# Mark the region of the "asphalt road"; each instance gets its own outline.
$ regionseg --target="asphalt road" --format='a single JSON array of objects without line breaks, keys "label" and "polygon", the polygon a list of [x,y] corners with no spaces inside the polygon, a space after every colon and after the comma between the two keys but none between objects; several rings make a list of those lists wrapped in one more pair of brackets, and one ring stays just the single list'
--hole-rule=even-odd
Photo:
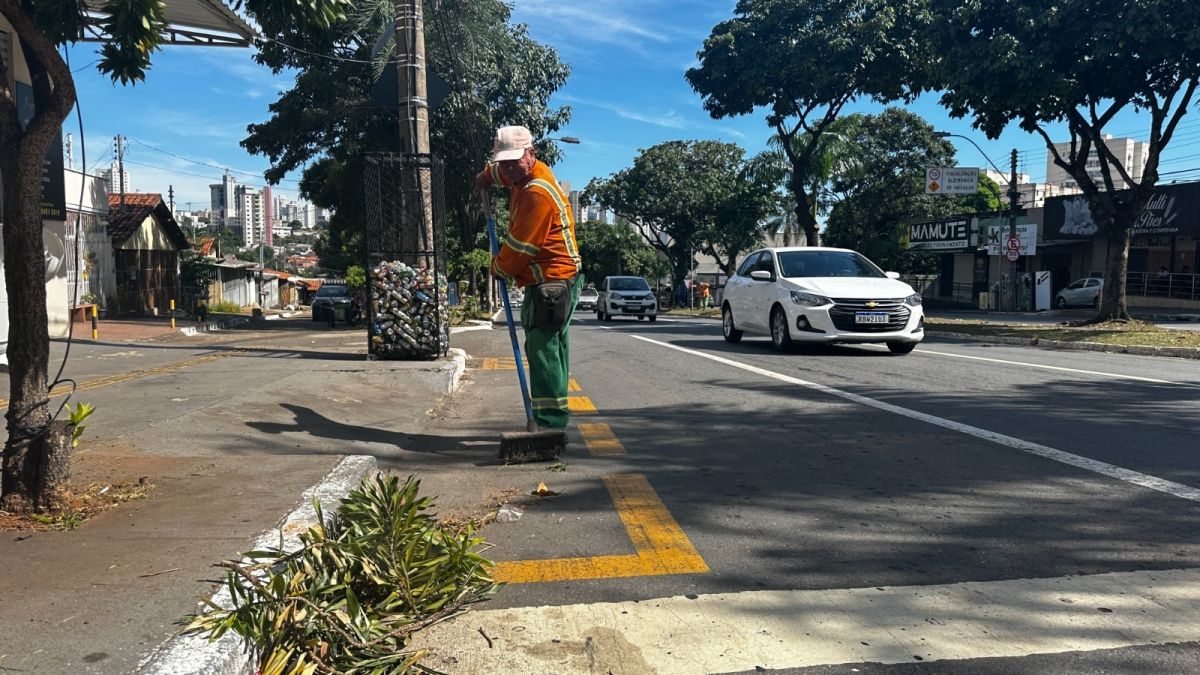
[{"label": "asphalt road", "polygon": [[[576,320],[572,335],[572,375],[597,413],[575,416],[575,424],[607,424],[624,453],[578,459],[561,479],[570,494],[514,523],[486,529],[497,559],[511,561],[571,557],[578,561],[555,568],[560,580],[512,584],[470,620],[528,661],[460,663],[463,672],[551,672],[551,662],[571,673],[570,660],[536,661],[547,645],[580,642],[589,670],[607,663],[613,672],[793,672],[984,672],[1183,672],[1200,670],[1199,632],[1178,622],[1192,612],[1200,556],[1200,361],[929,340],[909,356],[892,356],[879,346],[816,348],[778,355],[764,337],[724,344],[717,321],[666,317],[656,322]],[[622,571],[605,556],[645,555],[645,521],[622,510],[620,492],[599,477],[642,475],[707,569],[674,574],[669,568],[684,558],[665,556],[660,570]],[[607,653],[597,647],[616,634],[621,647]]]}]

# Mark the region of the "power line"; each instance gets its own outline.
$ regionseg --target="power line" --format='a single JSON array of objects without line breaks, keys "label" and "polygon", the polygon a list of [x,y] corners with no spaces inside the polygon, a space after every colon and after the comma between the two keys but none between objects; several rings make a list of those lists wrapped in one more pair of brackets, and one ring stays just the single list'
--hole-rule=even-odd
[{"label": "power line", "polygon": [[[257,178],[265,178],[262,174],[258,173],[233,169],[185,157],[159,148],[137,139],[129,139],[134,142],[157,152],[185,161],[199,165],[222,170],[228,172],[254,176]],[[281,182],[285,182],[294,183],[298,185],[299,181],[288,179],[281,179]]]},{"label": "power line", "polygon": [[[213,181],[220,182],[223,178],[209,175],[198,174],[167,167],[137,162],[126,158],[124,163],[156,169],[168,173],[202,178]],[[299,190],[291,188],[283,188],[275,186],[266,186],[246,183],[247,186],[256,188],[271,187],[272,191],[285,192],[289,192],[299,194]]]}]

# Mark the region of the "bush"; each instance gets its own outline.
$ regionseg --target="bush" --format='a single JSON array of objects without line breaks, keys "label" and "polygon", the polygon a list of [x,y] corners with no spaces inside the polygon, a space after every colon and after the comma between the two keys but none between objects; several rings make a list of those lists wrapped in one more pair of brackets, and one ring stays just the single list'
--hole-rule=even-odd
[{"label": "bush", "polygon": [[341,501],[339,513],[327,522],[317,502],[318,525],[299,537],[303,548],[288,555],[278,548],[245,554],[252,563],[225,562],[230,571],[226,582],[233,599],[233,609],[224,609],[210,602],[213,612],[194,617],[184,632],[204,634],[213,641],[231,629],[251,642],[261,655],[261,673],[386,673],[429,672],[417,662],[425,654],[406,650],[411,634],[493,594],[498,587],[486,570],[493,564],[474,551],[483,543],[468,526],[463,532],[445,532],[434,518],[423,513],[433,505],[431,498],[419,498],[419,482],[410,476],[402,486],[394,475],[370,478]]},{"label": "bush", "polygon": [[220,301],[208,305],[209,313],[241,313],[242,308],[235,303],[227,301]]}]

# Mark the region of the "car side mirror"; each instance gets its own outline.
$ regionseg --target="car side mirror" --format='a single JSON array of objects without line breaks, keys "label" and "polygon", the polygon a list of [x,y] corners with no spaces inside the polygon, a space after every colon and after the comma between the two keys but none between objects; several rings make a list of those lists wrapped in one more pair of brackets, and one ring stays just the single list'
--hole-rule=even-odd
[{"label": "car side mirror", "polygon": [[768,271],[764,270],[755,270],[750,273],[750,278],[761,281],[771,281],[773,277],[772,273]]},{"label": "car side mirror", "polygon": [[900,278],[900,273],[893,271],[884,272],[887,278],[899,280]]}]

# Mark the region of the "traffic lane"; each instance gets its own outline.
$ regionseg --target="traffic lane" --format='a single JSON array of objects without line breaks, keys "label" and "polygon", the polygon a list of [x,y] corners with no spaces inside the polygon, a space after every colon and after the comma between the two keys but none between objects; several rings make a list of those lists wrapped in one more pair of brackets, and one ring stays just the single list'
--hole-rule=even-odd
[{"label": "traffic lane", "polygon": [[[610,423],[628,454],[603,460],[613,471],[643,474],[711,569],[707,574],[590,580],[509,586],[499,599],[507,606],[558,604],[763,589],[846,588],[1020,578],[1195,566],[1200,560],[1200,547],[1195,538],[1200,511],[1193,503],[798,387],[772,382],[669,349],[643,343],[608,327],[584,326],[573,332],[573,372],[600,412],[590,420]],[[568,519],[557,536],[564,542],[594,536],[594,530],[576,530]],[[610,516],[610,531],[620,531],[616,516]],[[542,539],[543,550],[553,550],[554,542]]]},{"label": "traffic lane", "polygon": [[[875,346],[802,347],[787,355],[773,352],[767,340],[750,338],[735,346],[724,343],[714,328],[703,330],[693,327],[669,340],[676,345],[722,355],[742,355],[752,364],[963,423],[1001,433],[1200,488],[1200,458],[1188,449],[1200,446],[1200,411],[1194,403],[1200,399],[1200,362],[1119,355],[1008,348],[997,351],[980,343],[926,342],[912,354],[898,358]],[[1104,372],[1136,378],[1139,366],[1147,379],[1174,378],[1163,383],[1111,377]],[[1047,369],[1060,354],[1066,370]],[[925,349],[944,354],[922,354]]]}]

